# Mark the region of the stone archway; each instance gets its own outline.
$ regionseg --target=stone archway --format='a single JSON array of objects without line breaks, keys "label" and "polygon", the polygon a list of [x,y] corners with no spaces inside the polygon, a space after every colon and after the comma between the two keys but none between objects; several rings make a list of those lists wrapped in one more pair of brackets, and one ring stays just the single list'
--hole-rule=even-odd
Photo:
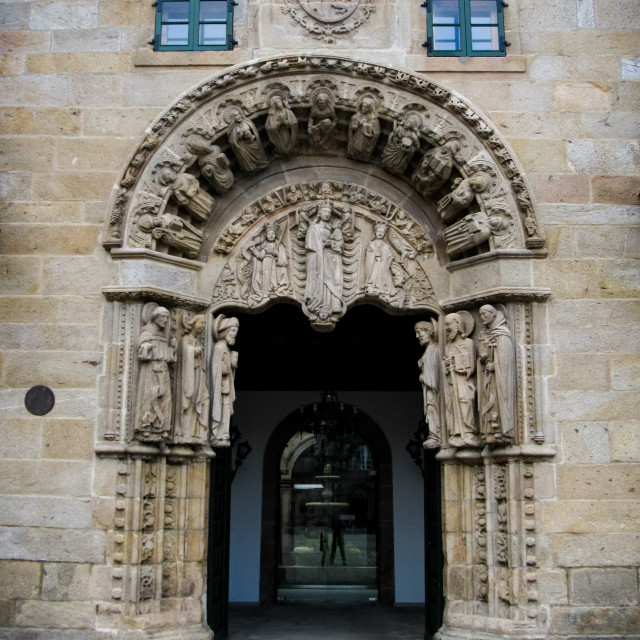
[{"label": "stone archway", "polygon": [[[415,74],[343,58],[300,55],[261,60],[230,69],[192,89],[155,121],[115,187],[102,243],[120,267],[120,285],[103,290],[109,304],[109,368],[105,377],[106,399],[96,451],[102,464],[117,480],[108,565],[112,567],[111,600],[100,604],[105,628],[174,628],[178,610],[181,625],[200,633],[206,518],[186,516],[205,496],[207,459],[214,455],[209,445],[226,446],[225,433],[208,433],[224,427],[224,410],[209,425],[208,408],[218,392],[214,378],[220,372],[212,342],[219,346],[231,324],[222,316],[238,309],[256,312],[279,300],[300,306],[314,328],[327,332],[355,305],[372,302],[390,313],[421,313],[435,320],[432,344],[440,344],[437,369],[444,365],[443,347],[460,350],[468,364],[442,370],[443,393],[429,399],[432,432],[442,425],[435,443],[444,466],[446,548],[456,549],[446,563],[447,612],[442,637],[460,637],[464,629],[480,629],[489,634],[541,637],[546,627],[545,610],[536,604],[534,461],[554,454],[537,399],[536,351],[548,290],[535,285],[533,262],[544,257],[544,235],[518,164],[487,119],[455,93]],[[442,316],[453,311],[457,334],[447,337]],[[478,313],[482,304],[490,304],[489,321]],[[510,348],[497,355],[500,340]]]}]

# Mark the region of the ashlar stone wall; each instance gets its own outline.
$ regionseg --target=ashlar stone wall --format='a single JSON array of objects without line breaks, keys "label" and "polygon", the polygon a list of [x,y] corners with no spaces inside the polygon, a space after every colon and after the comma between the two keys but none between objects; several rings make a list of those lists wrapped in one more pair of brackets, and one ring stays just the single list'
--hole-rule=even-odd
[{"label": "ashlar stone wall", "polygon": [[[414,0],[376,0],[369,19],[345,35],[316,39],[284,9],[292,3],[284,0],[238,0],[234,35],[240,43],[233,52],[155,53],[147,43],[153,36],[154,10],[149,2],[131,0],[0,1],[0,187],[2,224],[0,238],[0,417],[0,636],[8,638],[104,638],[96,602],[110,599],[113,575],[106,565],[107,533],[114,519],[117,472],[94,454],[97,418],[107,392],[97,384],[106,367],[103,287],[121,283],[120,271],[99,242],[111,189],[154,118],[186,89],[230,65],[267,55],[296,52],[334,53],[420,72],[466,97],[494,123],[513,150],[533,188],[539,214],[546,230],[548,257],[535,262],[536,283],[552,290],[538,343],[552,345],[536,354],[536,364],[548,383],[538,401],[555,437],[558,455],[538,467],[534,488],[541,552],[537,580],[540,602],[548,611],[548,638],[636,636],[640,627],[639,591],[640,541],[640,406],[638,226],[640,182],[640,14],[636,0],[511,0],[505,14],[509,47],[507,57],[478,59],[428,58],[421,44],[426,39],[425,12]],[[56,394],[55,408],[43,418],[29,414],[24,407],[25,390],[36,384],[48,384]]]}]

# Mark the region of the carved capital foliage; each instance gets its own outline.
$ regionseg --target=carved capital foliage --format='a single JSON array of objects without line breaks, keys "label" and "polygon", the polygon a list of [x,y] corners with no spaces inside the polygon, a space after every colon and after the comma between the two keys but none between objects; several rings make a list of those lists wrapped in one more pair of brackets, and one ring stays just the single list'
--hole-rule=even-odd
[{"label": "carved capital foliage", "polygon": [[[221,218],[227,220],[238,215],[232,204],[258,173],[269,170],[272,161],[287,162],[308,154],[346,157],[359,164],[378,165],[401,181],[423,201],[432,227],[443,234],[450,260],[505,249],[539,248],[545,242],[528,189],[514,159],[491,124],[461,98],[425,78],[381,66],[338,57],[286,56],[238,66],[205,82],[188,93],[157,120],[131,160],[114,191],[104,237],[104,246],[142,248],[190,259],[206,259],[202,252],[205,237]],[[287,4],[288,13],[315,19],[332,29],[373,8],[369,2],[350,3],[349,15],[334,21],[330,15],[319,14],[318,3],[300,1]],[[339,7],[322,3],[322,12],[342,12]]]}]

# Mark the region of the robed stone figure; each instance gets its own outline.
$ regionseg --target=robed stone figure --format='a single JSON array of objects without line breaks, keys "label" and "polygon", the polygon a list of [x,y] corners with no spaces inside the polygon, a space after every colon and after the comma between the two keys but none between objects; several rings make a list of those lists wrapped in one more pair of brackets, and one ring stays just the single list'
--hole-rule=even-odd
[{"label": "robed stone figure", "polygon": [[478,339],[478,405],[481,434],[487,443],[508,443],[512,440],[514,427],[514,405],[516,385],[515,364],[515,352],[511,333],[503,310],[487,304],[480,308],[479,313],[483,328]]},{"label": "robed stone figure", "polygon": [[143,308],[143,319],[145,323],[138,338],[137,355],[139,363],[139,371],[136,402],[135,438],[143,442],[165,442],[170,434],[173,407],[170,370],[169,365],[175,362],[175,354],[176,340],[169,338],[169,312],[166,308],[150,303]]},{"label": "robed stone figure", "polygon": [[214,319],[213,332],[214,344],[211,363],[211,414],[212,420],[210,440],[213,447],[230,447],[230,424],[235,396],[235,387],[234,382],[238,359],[238,353],[230,348],[234,345],[238,330],[239,322],[237,318],[228,318],[221,314]]},{"label": "robed stone figure", "polygon": [[423,444],[426,449],[440,448],[442,442],[440,412],[440,398],[441,378],[442,356],[438,341],[437,326],[435,322],[419,321],[415,326],[416,336],[421,346],[425,347],[424,353],[418,362],[420,370],[420,380],[423,390],[423,405],[425,418],[429,428],[429,435]]}]

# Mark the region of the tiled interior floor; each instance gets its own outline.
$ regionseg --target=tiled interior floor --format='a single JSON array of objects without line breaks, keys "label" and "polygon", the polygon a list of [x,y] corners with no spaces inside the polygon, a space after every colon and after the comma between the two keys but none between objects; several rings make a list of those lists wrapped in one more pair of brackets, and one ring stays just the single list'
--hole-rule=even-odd
[{"label": "tiled interior floor", "polygon": [[374,602],[361,604],[328,602],[324,599],[316,602],[286,602],[270,607],[261,607],[253,605],[231,605],[229,613],[229,640],[424,640],[424,606],[399,606],[387,609]]}]

